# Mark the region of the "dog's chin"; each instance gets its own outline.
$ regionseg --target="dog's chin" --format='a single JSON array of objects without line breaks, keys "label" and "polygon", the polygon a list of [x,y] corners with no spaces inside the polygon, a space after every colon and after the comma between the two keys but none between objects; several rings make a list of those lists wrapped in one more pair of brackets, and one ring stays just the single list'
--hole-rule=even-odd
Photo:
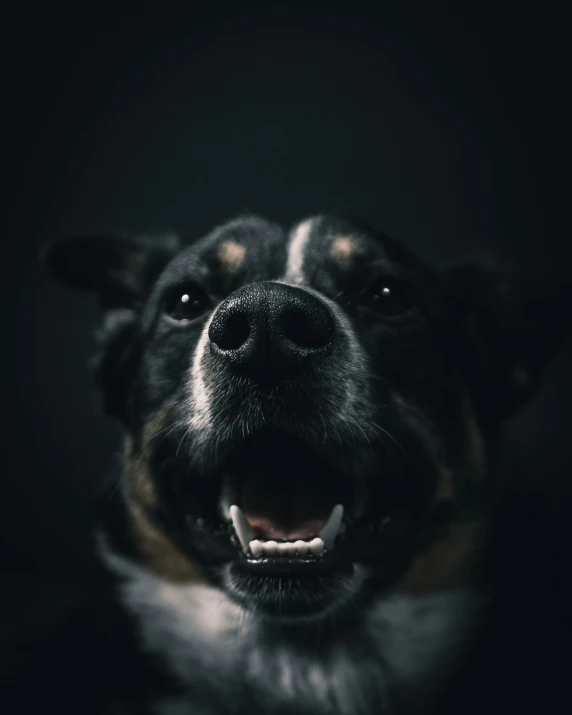
[{"label": "dog's chin", "polygon": [[355,610],[356,602],[363,594],[367,569],[357,565],[348,568],[317,572],[307,572],[292,570],[281,573],[257,574],[243,568],[237,563],[232,563],[226,570],[223,580],[226,592],[233,601],[258,617],[275,622],[284,621],[290,623],[301,622],[308,623],[321,621],[331,616],[338,618],[343,611]]}]

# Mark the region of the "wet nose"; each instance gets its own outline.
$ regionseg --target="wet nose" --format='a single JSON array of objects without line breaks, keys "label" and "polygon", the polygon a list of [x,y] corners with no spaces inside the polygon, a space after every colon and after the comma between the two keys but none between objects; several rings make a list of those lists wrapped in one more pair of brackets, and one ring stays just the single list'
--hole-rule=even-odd
[{"label": "wet nose", "polygon": [[335,323],[329,307],[316,296],[301,288],[273,282],[263,282],[246,286],[235,292],[220,304],[213,317],[208,331],[212,354],[236,373],[246,376],[255,382],[273,384],[295,376],[306,368],[329,355],[333,349],[335,330]]}]

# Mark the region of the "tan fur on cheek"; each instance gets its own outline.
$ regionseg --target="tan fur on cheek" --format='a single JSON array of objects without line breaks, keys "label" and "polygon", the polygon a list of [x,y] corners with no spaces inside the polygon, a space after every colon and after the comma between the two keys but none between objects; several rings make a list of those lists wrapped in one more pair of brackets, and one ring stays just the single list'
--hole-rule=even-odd
[{"label": "tan fur on cheek", "polygon": [[143,429],[141,445],[141,451],[137,453],[133,439],[130,435],[125,439],[123,464],[124,468],[124,485],[127,497],[143,507],[153,507],[157,501],[154,484],[151,476],[149,464],[152,457],[153,441],[161,436],[169,425],[172,413],[172,405],[166,405],[157,412],[147,423]]},{"label": "tan fur on cheek", "polygon": [[189,560],[164,534],[151,523],[143,510],[135,504],[130,504],[130,513],[132,526],[141,555],[149,569],[159,576],[171,582],[178,583],[195,583],[205,581],[198,566]]},{"label": "tan fur on cheek", "polygon": [[[457,512],[457,517],[446,526],[446,533],[428,546],[414,558],[400,585],[400,589],[412,595],[418,596],[461,587],[472,580],[482,540],[483,523],[479,515],[479,506],[475,502],[474,489],[481,485],[486,474],[487,460],[485,441],[480,431],[470,400],[465,395],[463,402],[464,437],[459,462],[453,467],[440,467],[434,503],[452,502]],[[468,486],[473,487],[467,491]]]},{"label": "tan fur on cheek", "polygon": [[351,264],[354,257],[359,251],[359,247],[353,238],[341,236],[333,241],[330,251],[332,258],[343,268],[348,268]]},{"label": "tan fur on cheek", "polygon": [[246,253],[246,248],[235,241],[225,241],[219,246],[217,254],[222,268],[226,273],[233,273],[238,270],[244,261]]},{"label": "tan fur on cheek", "polygon": [[124,465],[124,486],[125,492],[129,500],[143,507],[153,507],[157,502],[155,488],[151,476],[148,464],[143,454],[135,454],[133,439],[128,436],[125,441],[123,465]]},{"label": "tan fur on cheek", "polygon": [[431,544],[428,549],[416,557],[401,583],[400,590],[414,596],[419,596],[446,590],[458,588],[470,582],[472,571],[472,563],[477,551],[481,528],[480,524],[472,522],[450,524],[447,535],[442,539]]},{"label": "tan fur on cheek", "polygon": [[170,408],[166,408],[155,415],[144,428],[143,432],[141,452],[137,452],[132,437],[126,437],[124,452],[124,468],[123,487],[129,511],[131,525],[140,554],[148,568],[160,577],[175,583],[199,582],[204,580],[199,567],[187,558],[180,550],[150,519],[149,512],[157,503],[157,497],[149,463],[152,453],[152,443],[154,438],[161,433],[170,416]]}]

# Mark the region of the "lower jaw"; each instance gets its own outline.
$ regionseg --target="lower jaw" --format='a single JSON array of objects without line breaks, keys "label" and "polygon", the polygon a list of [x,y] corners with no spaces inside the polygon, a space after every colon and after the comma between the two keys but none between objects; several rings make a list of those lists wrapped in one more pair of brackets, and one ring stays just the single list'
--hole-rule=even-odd
[{"label": "lower jaw", "polygon": [[361,591],[364,578],[368,572],[367,567],[353,563],[350,552],[335,547],[319,556],[312,556],[255,558],[241,553],[223,568],[223,583],[230,597],[247,610],[267,619],[280,620],[292,623],[297,619],[319,621],[334,613],[339,617],[341,611],[355,599]]},{"label": "lower jaw", "polygon": [[246,609],[264,617],[274,619],[319,619],[339,610],[349,603],[358,592],[361,579],[355,575],[356,567],[333,570],[325,567],[321,569],[300,564],[294,570],[283,565],[283,569],[278,569],[268,566],[271,571],[253,570],[234,562],[228,569],[226,581],[227,590],[231,598]]},{"label": "lower jaw", "polygon": [[335,549],[316,556],[311,555],[291,557],[283,556],[260,558],[256,558],[241,552],[235,561],[236,568],[238,571],[262,577],[272,575],[311,577],[336,572],[342,573],[351,571],[352,562]]},{"label": "lower jaw", "polygon": [[[367,593],[385,591],[391,588],[409,560],[416,530],[411,528],[410,519],[395,518],[371,523],[371,529],[356,531],[352,528],[336,539],[334,547],[319,556],[280,556],[263,558],[245,554],[233,530],[221,526],[219,534],[220,550],[214,548],[219,540],[206,538],[210,531],[196,527],[200,520],[191,522],[194,547],[189,553],[196,555],[215,583],[225,590],[232,600],[249,611],[268,618],[295,620],[320,619],[334,612],[337,618],[344,606],[367,597]],[[370,587],[361,588],[365,576]],[[197,551],[198,544],[205,546]]]}]

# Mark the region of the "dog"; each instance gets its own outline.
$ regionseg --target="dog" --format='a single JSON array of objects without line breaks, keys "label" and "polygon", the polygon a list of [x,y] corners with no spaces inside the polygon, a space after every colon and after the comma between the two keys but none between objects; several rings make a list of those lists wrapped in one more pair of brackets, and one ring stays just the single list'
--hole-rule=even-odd
[{"label": "dog", "polygon": [[538,300],[531,302],[517,280],[474,265],[435,269],[399,242],[359,222],[327,214],[306,218],[289,230],[258,216],[245,214],[183,247],[177,235],[71,236],[53,241],[43,254],[46,268],[60,285],[95,292],[104,311],[93,372],[107,411],[120,420],[126,432],[120,477],[109,485],[96,535],[98,552],[110,576],[119,607],[127,616],[139,650],[163,685],[146,694],[146,677],[138,682],[143,711],[161,713],[340,714],[429,712],[466,655],[487,613],[491,595],[482,575],[490,503],[489,496],[501,426],[530,396],[562,336],[539,331]]}]

